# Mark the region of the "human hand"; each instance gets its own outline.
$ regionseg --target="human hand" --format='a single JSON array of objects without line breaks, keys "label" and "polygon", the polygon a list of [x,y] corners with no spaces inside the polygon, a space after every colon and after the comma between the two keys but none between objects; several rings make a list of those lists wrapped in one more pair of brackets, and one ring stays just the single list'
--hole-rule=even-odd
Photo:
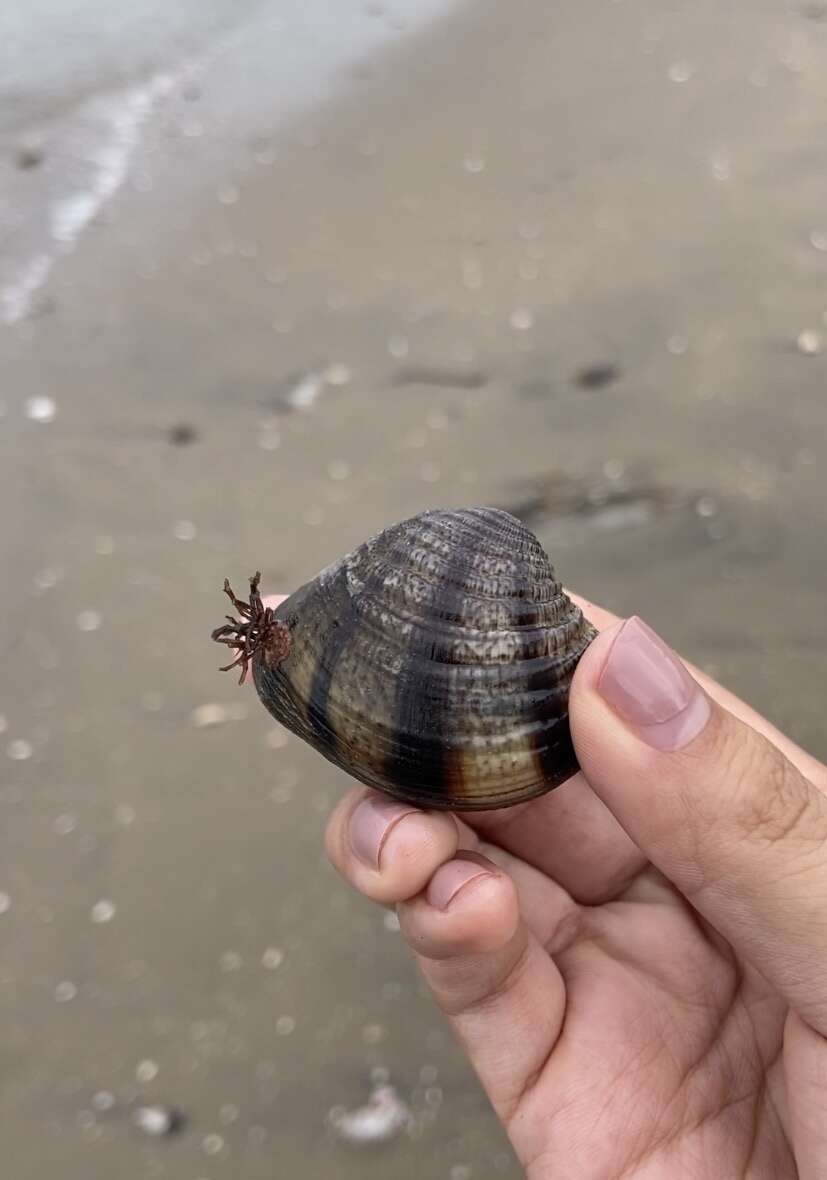
[{"label": "human hand", "polygon": [[345,879],[368,898],[397,908],[401,929],[432,992],[468,1054],[528,1176],[574,1180],[728,1180],[734,1178],[815,1180],[827,1176],[827,770],[724,689],[682,663],[637,619],[625,622],[581,600],[588,617],[602,630],[577,667],[570,702],[571,724],[582,772],[548,795],[504,811],[465,814],[427,813],[362,788],[343,798],[327,825],[327,854]]}]

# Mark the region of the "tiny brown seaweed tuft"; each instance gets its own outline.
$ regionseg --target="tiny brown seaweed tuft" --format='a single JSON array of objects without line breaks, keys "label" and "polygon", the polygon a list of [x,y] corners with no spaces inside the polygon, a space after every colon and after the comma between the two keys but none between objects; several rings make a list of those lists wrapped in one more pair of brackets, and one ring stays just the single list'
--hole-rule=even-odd
[{"label": "tiny brown seaweed tuft", "polygon": [[289,628],[284,624],[276,620],[273,609],[264,606],[259,590],[261,573],[257,571],[250,579],[250,598],[248,603],[238,598],[232,590],[229,580],[225,578],[223,589],[242,618],[226,615],[227,622],[213,631],[210,636],[215,642],[227,645],[237,652],[236,659],[219,670],[228,671],[237,666],[241,667],[239,684],[244,683],[251,660],[259,653],[267,667],[274,668],[288,656],[291,644]]}]

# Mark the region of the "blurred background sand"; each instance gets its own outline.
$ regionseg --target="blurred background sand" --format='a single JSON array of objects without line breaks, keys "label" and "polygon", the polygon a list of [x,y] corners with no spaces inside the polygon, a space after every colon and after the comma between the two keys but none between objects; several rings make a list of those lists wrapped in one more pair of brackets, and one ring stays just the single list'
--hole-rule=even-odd
[{"label": "blurred background sand", "polygon": [[[824,542],[827,300],[827,6],[764,0],[659,4],[649,0],[428,4],[175,3],[108,21],[94,0],[72,6],[30,0],[0,17],[0,458],[2,578],[0,725],[0,1153],[13,1180],[168,1177],[172,1180],[322,1176],[474,1179],[520,1173],[475,1081],[418,982],[391,917],[350,895],[322,858],[324,819],[348,781],[272,724],[254,696],[215,671],[221,653],[207,639],[223,612],[220,584],[261,568],[266,591],[287,591],[379,527],[428,506],[490,503],[517,511],[539,534],[566,583],[616,611],[641,613],[678,647],[822,757],[827,549]],[[341,1142],[329,1124],[388,1081],[413,1118],[383,1146]],[[173,1109],[184,1125],[158,1136]]]}]

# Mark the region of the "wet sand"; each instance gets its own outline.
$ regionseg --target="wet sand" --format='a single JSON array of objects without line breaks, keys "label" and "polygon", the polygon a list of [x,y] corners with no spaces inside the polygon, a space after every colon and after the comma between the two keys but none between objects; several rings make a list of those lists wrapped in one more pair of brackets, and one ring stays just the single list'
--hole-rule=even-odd
[{"label": "wet sand", "polygon": [[[621,613],[636,611],[818,755],[827,754],[822,716],[827,548],[824,544],[827,226],[822,114],[827,93],[827,21],[762,0],[664,14],[649,0],[553,5],[530,1],[469,7],[355,74],[348,94],[273,135],[232,123],[204,139],[180,134],[181,109],[211,104],[210,75],[154,127],[137,175],[53,276],[39,313],[0,336],[7,413],[0,423],[3,555],[2,813],[0,998],[3,1152],[18,1179],[120,1177],[429,1176],[461,1179],[520,1174],[479,1089],[418,982],[391,921],[346,891],[323,861],[324,817],[347,785],[342,775],[275,729],[253,696],[216,672],[219,652],[206,638],[223,613],[220,582],[261,569],[266,590],[287,590],[380,526],[427,506],[489,503],[520,510],[538,531],[567,584]],[[358,1106],[386,1072],[416,1113],[412,1131],[370,1151],[340,1144],[325,1128],[330,1108]],[[159,1101],[187,1117],[180,1135],[152,1139],[130,1125],[131,1103]],[[56,399],[53,422],[29,421],[20,407],[37,395]],[[100,1093],[113,1095],[113,1110],[95,1109]]]}]

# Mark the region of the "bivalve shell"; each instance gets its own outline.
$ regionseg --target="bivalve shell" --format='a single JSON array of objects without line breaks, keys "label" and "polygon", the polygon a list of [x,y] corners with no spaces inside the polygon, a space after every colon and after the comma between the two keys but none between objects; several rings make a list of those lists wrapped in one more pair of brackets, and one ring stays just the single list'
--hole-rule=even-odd
[{"label": "bivalve shell", "polygon": [[225,582],[225,587],[241,617],[214,631],[213,637],[239,652],[231,667],[251,665],[257,692],[272,716],[362,783],[424,808],[471,810],[505,807],[548,792],[578,769],[568,723],[568,693],[576,665],[596,631],[564,592],[539,541],[518,519],[498,509],[428,511],[386,529],[329,567],[274,609],[263,606],[254,577],[249,604],[237,599]]}]

